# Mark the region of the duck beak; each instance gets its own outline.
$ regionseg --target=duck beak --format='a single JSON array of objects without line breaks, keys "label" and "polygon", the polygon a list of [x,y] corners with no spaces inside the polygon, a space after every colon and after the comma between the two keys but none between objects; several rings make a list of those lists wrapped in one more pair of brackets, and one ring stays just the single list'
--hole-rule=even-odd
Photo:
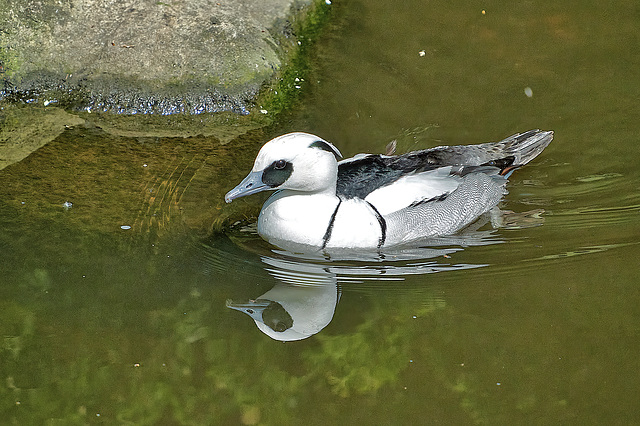
[{"label": "duck beak", "polygon": [[262,177],[263,171],[252,172],[243,179],[240,184],[239,184],[225,195],[226,204],[232,202],[234,199],[245,196],[260,192],[265,190],[272,189],[271,187],[262,182]]},{"label": "duck beak", "polygon": [[271,301],[265,299],[251,300],[244,302],[233,302],[230,298],[226,302],[226,307],[242,312],[243,312],[253,318],[254,320],[262,322],[263,321],[262,316],[263,311],[270,305]]}]

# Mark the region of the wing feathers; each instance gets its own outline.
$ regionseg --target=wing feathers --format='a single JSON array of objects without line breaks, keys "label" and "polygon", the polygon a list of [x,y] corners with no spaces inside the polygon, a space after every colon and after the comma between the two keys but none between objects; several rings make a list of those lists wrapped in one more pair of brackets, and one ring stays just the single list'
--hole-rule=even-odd
[{"label": "wing feathers", "polygon": [[415,203],[421,203],[454,191],[460,184],[460,180],[470,173],[481,173],[491,176],[500,174],[507,178],[514,169],[523,165],[535,158],[553,139],[553,132],[548,131],[533,130],[511,136],[499,142],[464,146],[443,146],[396,156],[372,155],[358,155],[353,158],[341,161],[338,166],[338,176],[335,194],[344,199],[359,198],[368,201],[384,215]]},{"label": "wing feathers", "polygon": [[451,174],[453,167],[449,166],[421,173],[406,175],[389,184],[379,188],[367,195],[365,200],[374,205],[382,215],[385,215],[404,208],[413,204],[423,202],[430,199],[435,199],[453,191],[459,186],[462,179],[461,175]]}]

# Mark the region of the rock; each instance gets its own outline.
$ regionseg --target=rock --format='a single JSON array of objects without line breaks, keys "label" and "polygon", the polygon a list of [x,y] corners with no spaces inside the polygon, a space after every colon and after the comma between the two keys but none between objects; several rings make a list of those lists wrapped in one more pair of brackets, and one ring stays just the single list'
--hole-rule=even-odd
[{"label": "rock", "polygon": [[[209,0],[195,2],[172,0],[0,0],[0,74],[4,80],[4,89],[0,90],[0,101],[40,102],[91,112],[108,111],[127,115],[144,114],[169,115],[179,113],[195,114],[228,111],[238,114],[248,114],[260,87],[282,68],[283,42],[296,45],[289,18],[300,9],[308,10],[313,0]],[[318,2],[317,7],[330,7],[324,2]]]}]

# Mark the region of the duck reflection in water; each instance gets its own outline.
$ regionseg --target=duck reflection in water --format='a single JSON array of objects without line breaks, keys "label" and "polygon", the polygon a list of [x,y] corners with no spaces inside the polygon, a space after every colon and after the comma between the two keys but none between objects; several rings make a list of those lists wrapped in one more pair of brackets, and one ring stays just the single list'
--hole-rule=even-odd
[{"label": "duck reflection in water", "polygon": [[228,299],[226,306],[245,313],[254,319],[256,326],[264,333],[275,340],[286,341],[302,340],[319,332],[329,324],[333,317],[336,306],[339,299],[339,290],[335,280],[332,282],[300,285],[281,282],[255,300],[251,300],[244,302],[234,302]]},{"label": "duck reflection in water", "polygon": [[[428,240],[424,247],[410,248],[368,254],[348,252],[325,252],[323,257],[313,254],[302,254],[263,246],[254,231],[252,241],[239,242],[231,235],[235,242],[227,241],[234,246],[233,251],[242,250],[237,256],[245,256],[259,247],[259,254],[266,271],[278,281],[274,287],[252,300],[227,300],[226,307],[248,314],[254,321],[259,330],[271,338],[281,341],[293,341],[305,339],[320,332],[332,321],[343,287],[373,282],[373,286],[387,286],[389,281],[402,281],[407,276],[483,267],[487,264],[464,264],[451,262],[452,255],[466,247],[488,245],[504,242],[494,237],[495,230],[477,230],[490,219],[486,217],[459,235]],[[528,219],[523,226],[531,226]],[[535,211],[535,216],[539,217],[539,211]]]}]

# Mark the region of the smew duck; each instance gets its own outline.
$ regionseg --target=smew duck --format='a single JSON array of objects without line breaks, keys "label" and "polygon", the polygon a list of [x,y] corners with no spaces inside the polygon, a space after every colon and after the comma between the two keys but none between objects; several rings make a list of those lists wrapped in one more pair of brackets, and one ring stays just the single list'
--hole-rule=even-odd
[{"label": "smew duck", "polygon": [[340,151],[332,144],[315,135],[298,132],[280,136],[266,143],[259,151],[252,170],[241,183],[226,194],[225,201],[229,203],[236,198],[268,190],[277,190],[264,204],[258,219],[258,234],[271,244],[284,248],[302,246],[317,249],[378,249],[410,243],[426,238],[456,233],[496,206],[506,192],[507,179],[514,170],[526,164],[540,154],[553,138],[553,131],[531,130],[508,137],[500,142],[461,146],[443,146],[397,155],[360,154],[343,161]]}]

